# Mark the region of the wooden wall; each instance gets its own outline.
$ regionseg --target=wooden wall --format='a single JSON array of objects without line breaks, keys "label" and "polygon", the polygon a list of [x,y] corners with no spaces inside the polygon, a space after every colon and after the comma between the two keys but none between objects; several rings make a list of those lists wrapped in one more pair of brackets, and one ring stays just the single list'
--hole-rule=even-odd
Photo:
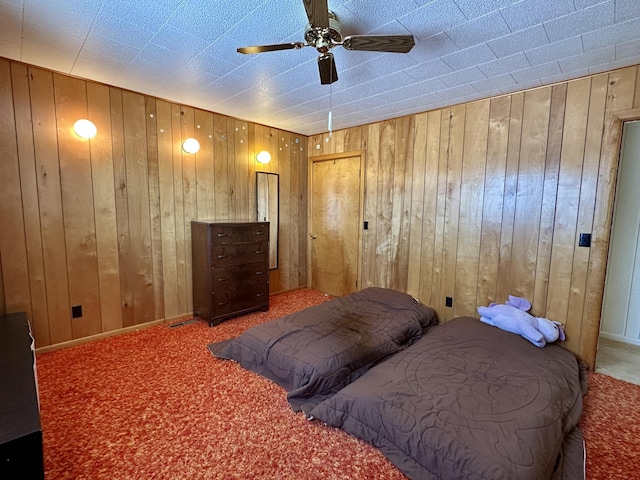
[{"label": "wooden wall", "polygon": [[[306,285],[306,255],[307,141],[306,137],[116,88],[63,75],[0,58],[0,312],[26,311],[32,320],[38,348],[192,312],[190,220],[253,221],[256,217],[255,171],[261,169],[280,174],[280,214],[279,269],[272,272],[271,291],[282,291]],[[73,123],[80,118],[89,118],[97,125],[98,135],[90,141],[81,139],[73,133]],[[202,149],[195,155],[183,153],[180,143],[190,135],[199,140]],[[269,149],[273,161],[264,167],[254,162],[255,152]],[[82,305],[83,317],[71,319],[72,305]]]},{"label": "wooden wall", "polygon": [[[334,132],[308,138],[310,156],[361,150],[367,152],[363,218],[370,223],[362,244],[363,287],[377,285],[409,292],[437,309],[441,321],[460,315],[477,316],[477,306],[506,301],[508,294],[526,297],[532,302],[532,313],[565,323],[568,338],[566,345],[591,363],[595,356],[593,338],[597,338],[615,180],[617,134],[610,137],[611,152],[601,155],[603,132],[610,113],[640,107],[640,78],[636,66],[564,83]],[[593,234],[592,248],[578,247],[578,236],[581,232]],[[444,306],[447,295],[453,298],[453,308]]]}]

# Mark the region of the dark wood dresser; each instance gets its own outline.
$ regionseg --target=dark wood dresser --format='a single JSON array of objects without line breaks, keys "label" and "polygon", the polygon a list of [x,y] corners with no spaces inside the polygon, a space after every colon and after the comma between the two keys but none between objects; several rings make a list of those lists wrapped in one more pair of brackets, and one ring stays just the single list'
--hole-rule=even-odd
[{"label": "dark wood dresser", "polygon": [[267,311],[269,307],[269,222],[249,223],[227,223],[191,222],[192,242],[193,312],[212,326],[217,325],[224,320],[256,310]]},{"label": "dark wood dresser", "polygon": [[6,315],[0,315],[0,367],[2,371],[0,378],[0,479],[44,479],[44,471],[42,437],[35,370],[35,358],[29,326],[25,312]]}]

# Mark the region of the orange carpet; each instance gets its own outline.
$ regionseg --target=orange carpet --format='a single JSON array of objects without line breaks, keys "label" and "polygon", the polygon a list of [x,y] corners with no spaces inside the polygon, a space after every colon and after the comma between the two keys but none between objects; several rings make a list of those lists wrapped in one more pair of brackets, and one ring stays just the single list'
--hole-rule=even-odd
[{"label": "orange carpet", "polygon": [[[237,335],[251,326],[327,300],[322,293],[310,290],[300,290],[272,297],[270,311],[247,315],[210,328],[202,321],[174,328],[164,325],[41,355],[37,359],[46,474],[47,480],[70,479],[168,479],[280,479],[284,480],[371,479],[397,480],[406,478],[374,448],[342,432],[305,419],[291,411],[282,388],[232,362],[214,359],[205,347],[210,343]],[[586,410],[582,423],[588,447],[588,479],[631,479],[630,472],[640,472],[638,411],[640,388],[596,374],[591,374],[592,387],[586,398]]]}]

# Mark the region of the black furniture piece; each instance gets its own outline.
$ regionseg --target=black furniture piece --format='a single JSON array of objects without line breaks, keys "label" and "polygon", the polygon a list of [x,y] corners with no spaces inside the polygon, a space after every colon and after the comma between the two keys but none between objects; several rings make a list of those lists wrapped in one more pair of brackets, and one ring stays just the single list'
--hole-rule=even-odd
[{"label": "black furniture piece", "polygon": [[265,311],[269,310],[269,222],[231,223],[195,222],[191,222],[192,246],[193,314],[209,322],[210,327],[218,324],[225,320],[243,314],[258,310]]},{"label": "black furniture piece", "polygon": [[8,480],[44,479],[44,469],[42,439],[35,369],[35,355],[32,348],[33,342],[28,321],[25,312],[0,316],[0,412],[0,478]]}]

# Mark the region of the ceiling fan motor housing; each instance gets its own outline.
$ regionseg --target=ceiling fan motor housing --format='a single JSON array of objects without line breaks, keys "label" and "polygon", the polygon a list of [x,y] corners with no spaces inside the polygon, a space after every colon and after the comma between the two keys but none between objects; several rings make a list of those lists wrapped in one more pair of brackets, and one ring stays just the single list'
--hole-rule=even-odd
[{"label": "ceiling fan motor housing", "polygon": [[329,11],[329,28],[315,27],[310,24],[307,25],[304,37],[307,44],[316,48],[319,53],[326,53],[334,46],[342,43],[342,27],[335,14],[331,11]]}]

